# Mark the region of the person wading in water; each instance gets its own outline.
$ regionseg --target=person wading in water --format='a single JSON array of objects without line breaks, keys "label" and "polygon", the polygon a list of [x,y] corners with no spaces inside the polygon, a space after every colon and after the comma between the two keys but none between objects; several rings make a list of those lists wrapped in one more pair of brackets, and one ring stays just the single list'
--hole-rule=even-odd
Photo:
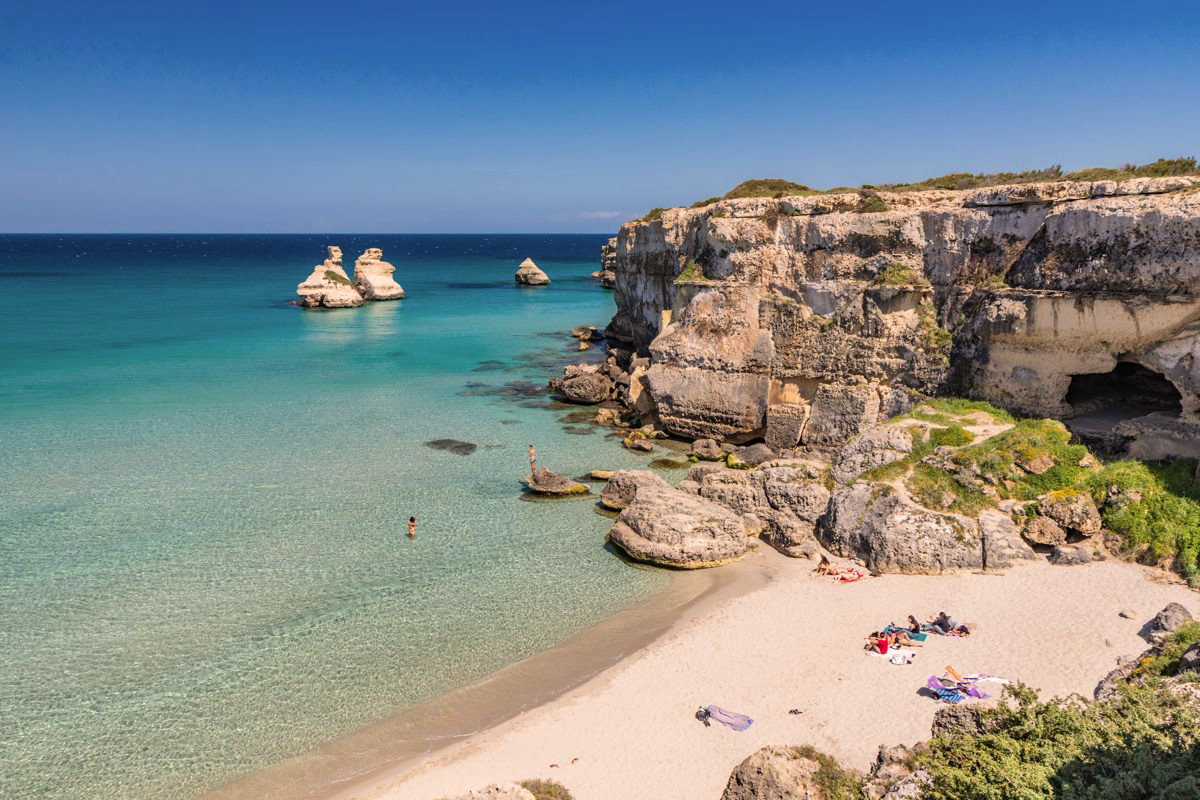
[{"label": "person wading in water", "polygon": [[407,534],[409,538],[415,538],[415,534],[417,522],[415,516],[410,516],[408,523],[408,534]]},{"label": "person wading in water", "polygon": [[531,468],[531,474],[536,473],[536,451],[533,445],[529,444],[528,452]]}]

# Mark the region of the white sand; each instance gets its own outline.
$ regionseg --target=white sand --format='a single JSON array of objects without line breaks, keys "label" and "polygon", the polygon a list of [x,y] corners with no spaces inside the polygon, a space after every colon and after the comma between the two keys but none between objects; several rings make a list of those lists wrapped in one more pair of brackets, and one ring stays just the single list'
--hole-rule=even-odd
[{"label": "white sand", "polygon": [[[787,559],[765,549],[743,568],[770,569],[776,579],[764,589],[734,599],[686,620],[657,642],[570,693],[429,758],[416,767],[386,775],[339,795],[360,800],[424,800],[504,781],[538,777],[561,781],[578,800],[625,798],[719,798],[731,769],[754,750],[766,744],[809,744],[840,759],[845,765],[865,771],[880,744],[913,743],[927,737],[937,703],[917,693],[929,677],[950,664],[963,673],[982,672],[1024,681],[1048,696],[1077,692],[1087,697],[1120,656],[1138,654],[1147,646],[1137,632],[1170,600],[1200,613],[1200,598],[1182,586],[1167,584],[1157,572],[1113,560],[1084,567],[1024,566],[1002,575],[885,576],[845,585],[811,575],[813,562]],[[865,635],[891,621],[902,624],[909,612],[923,620],[941,610],[978,625],[976,634],[965,639],[930,636],[912,666],[897,666],[862,651]],[[697,706],[714,704],[752,716],[756,722],[740,734],[717,724],[707,729],[692,717]],[[1133,620],[1118,617],[1122,608],[1137,612]]]}]

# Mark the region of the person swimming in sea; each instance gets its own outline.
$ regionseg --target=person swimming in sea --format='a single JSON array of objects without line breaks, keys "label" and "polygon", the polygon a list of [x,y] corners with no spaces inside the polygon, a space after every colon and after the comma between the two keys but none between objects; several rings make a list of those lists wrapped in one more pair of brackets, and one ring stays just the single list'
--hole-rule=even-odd
[{"label": "person swimming in sea", "polygon": [[407,534],[409,538],[415,538],[415,534],[417,522],[415,516],[410,516],[408,523],[408,532]]}]

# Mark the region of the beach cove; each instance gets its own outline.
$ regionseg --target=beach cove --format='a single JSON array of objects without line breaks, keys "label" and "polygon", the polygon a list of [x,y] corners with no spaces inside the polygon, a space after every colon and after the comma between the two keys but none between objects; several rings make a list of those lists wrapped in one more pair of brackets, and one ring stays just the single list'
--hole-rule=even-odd
[{"label": "beach cove", "polygon": [[[612,297],[590,280],[604,236],[29,236],[3,236],[0,281],[24,303],[10,307],[0,328],[7,355],[0,365],[0,418],[6,446],[0,474],[0,616],[0,794],[13,798],[190,797],[353,733],[550,648],[626,608],[648,602],[670,585],[666,574],[628,567],[602,546],[610,520],[593,511],[593,501],[525,502],[520,481],[531,439],[546,464],[573,476],[594,468],[642,468],[648,459],[625,451],[548,399],[545,378],[578,353],[567,329],[584,321],[602,326],[612,313]],[[289,305],[295,288],[331,243],[353,255],[380,246],[407,292],[406,300],[333,311],[305,311]],[[556,280],[545,289],[515,287],[512,271],[530,255]],[[466,456],[424,445],[444,437],[476,444]],[[403,521],[412,513],[421,520],[416,540],[405,539]]]}]

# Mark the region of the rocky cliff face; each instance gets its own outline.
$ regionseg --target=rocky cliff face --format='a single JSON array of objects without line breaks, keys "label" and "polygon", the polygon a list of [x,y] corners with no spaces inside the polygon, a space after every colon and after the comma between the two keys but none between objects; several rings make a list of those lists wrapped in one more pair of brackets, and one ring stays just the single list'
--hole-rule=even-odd
[{"label": "rocky cliff face", "polygon": [[645,383],[664,428],[678,435],[739,441],[763,437],[774,447],[827,451],[880,420],[906,409],[916,395],[952,393],[974,396],[1029,415],[1075,418],[1110,437],[1113,450],[1138,439],[1152,442],[1141,456],[1200,455],[1195,433],[1200,411],[1200,178],[1182,177],[1110,182],[1057,182],[960,191],[871,192],[725,200],[700,208],[666,210],[656,220],[628,222],[617,235],[614,269],[617,310],[607,333],[652,357]]}]

